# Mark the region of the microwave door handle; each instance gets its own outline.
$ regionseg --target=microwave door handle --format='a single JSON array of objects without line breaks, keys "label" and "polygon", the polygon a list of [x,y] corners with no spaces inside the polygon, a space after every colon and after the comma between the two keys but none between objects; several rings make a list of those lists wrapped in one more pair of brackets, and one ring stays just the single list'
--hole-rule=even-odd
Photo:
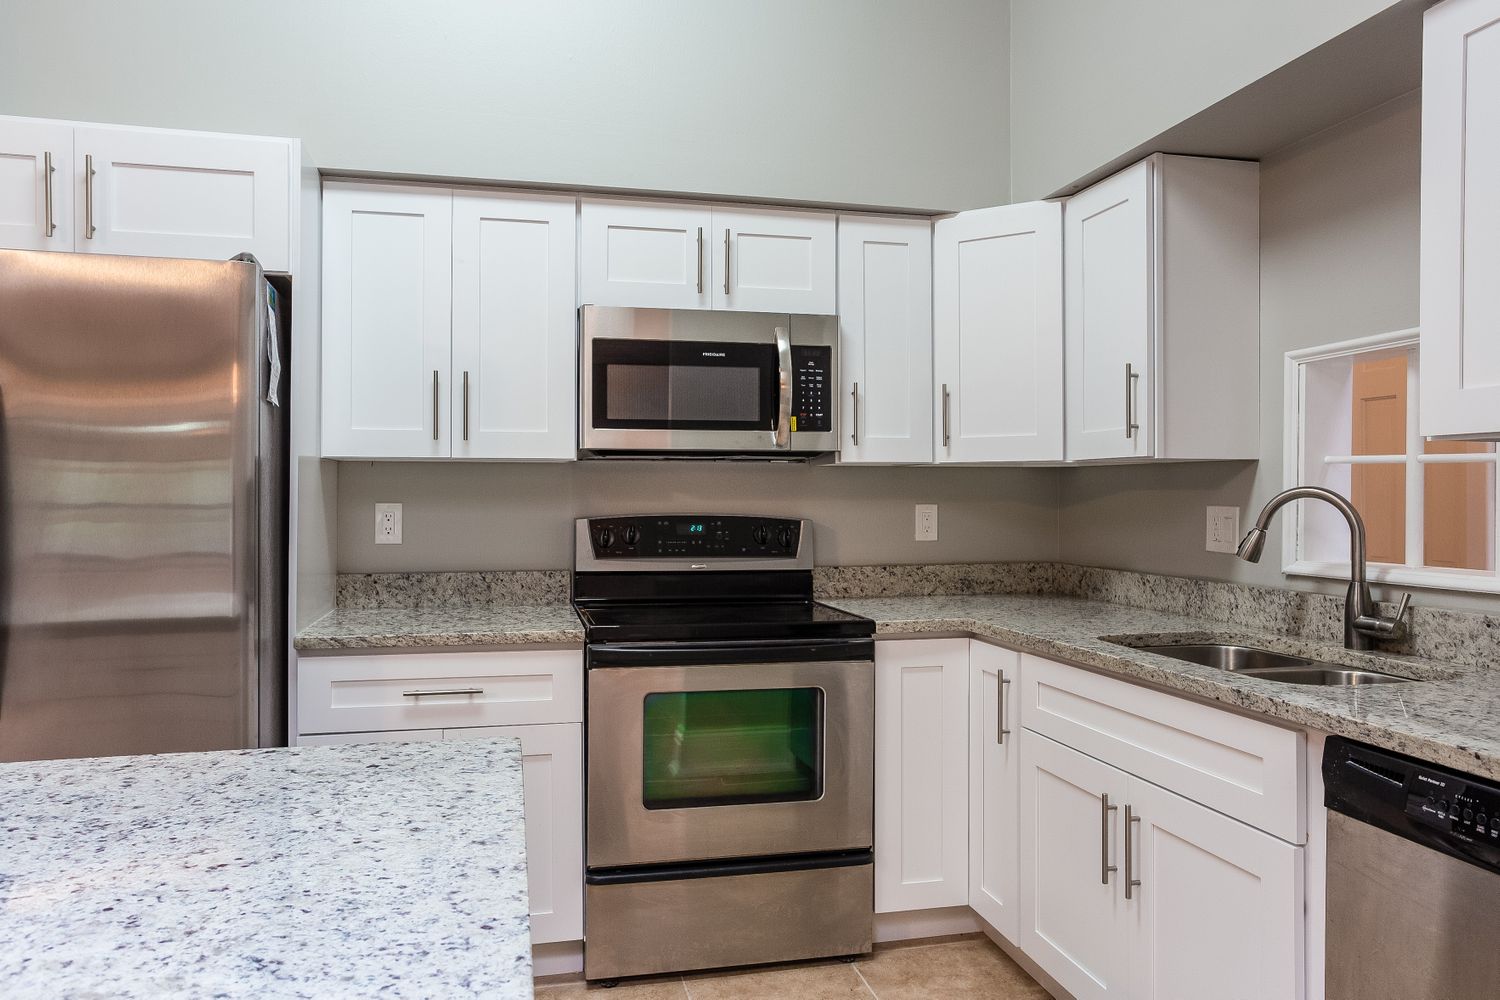
[{"label": "microwave door handle", "polygon": [[790,444],[789,436],[792,395],[792,371],[791,352],[788,327],[776,326],[775,331],[778,354],[779,380],[779,395],[777,419],[773,429],[773,443],[777,449],[788,449]]}]

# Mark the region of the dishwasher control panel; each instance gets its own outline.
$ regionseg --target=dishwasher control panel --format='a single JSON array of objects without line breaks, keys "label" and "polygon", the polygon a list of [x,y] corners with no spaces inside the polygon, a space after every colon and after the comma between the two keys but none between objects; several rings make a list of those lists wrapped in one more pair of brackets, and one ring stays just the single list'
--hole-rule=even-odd
[{"label": "dishwasher control panel", "polygon": [[1413,767],[1408,776],[1406,814],[1424,824],[1479,841],[1500,844],[1500,793],[1490,788],[1477,787],[1452,775]]}]

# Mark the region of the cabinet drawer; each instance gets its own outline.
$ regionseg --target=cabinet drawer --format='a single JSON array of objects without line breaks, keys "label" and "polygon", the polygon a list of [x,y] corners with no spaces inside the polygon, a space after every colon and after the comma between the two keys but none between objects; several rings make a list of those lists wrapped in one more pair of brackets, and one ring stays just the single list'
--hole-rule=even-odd
[{"label": "cabinet drawer", "polygon": [[298,729],[303,734],[582,722],[582,654],[577,650],[306,656],[299,660]]},{"label": "cabinet drawer", "polygon": [[1022,671],[1022,722],[1025,727],[1295,844],[1306,841],[1304,790],[1305,735],[1119,680],[1026,654]]}]

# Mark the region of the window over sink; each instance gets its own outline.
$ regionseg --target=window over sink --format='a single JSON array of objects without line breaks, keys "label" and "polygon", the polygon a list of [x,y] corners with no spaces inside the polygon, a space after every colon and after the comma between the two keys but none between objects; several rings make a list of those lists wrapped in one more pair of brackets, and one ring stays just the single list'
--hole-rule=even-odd
[{"label": "window over sink", "polygon": [[[1495,443],[1425,439],[1418,434],[1418,331],[1409,330],[1290,352],[1286,356],[1284,471],[1287,485],[1320,485],[1349,497],[1367,525],[1369,576],[1373,582],[1458,590],[1500,592],[1500,578],[1496,574],[1496,540],[1500,533],[1496,500],[1496,455]],[[1348,529],[1336,511],[1323,505],[1297,504],[1286,512],[1292,516],[1283,538],[1283,573],[1348,579]]]}]

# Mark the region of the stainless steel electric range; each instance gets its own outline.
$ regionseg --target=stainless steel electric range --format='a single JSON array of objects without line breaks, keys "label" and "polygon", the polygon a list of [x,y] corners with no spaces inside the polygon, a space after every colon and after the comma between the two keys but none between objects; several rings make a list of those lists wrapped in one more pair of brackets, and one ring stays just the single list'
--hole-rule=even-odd
[{"label": "stainless steel electric range", "polygon": [[868,952],[873,935],[873,621],[813,601],[811,525],[801,520],[721,515],[651,515],[582,519],[577,522],[573,600],[587,631],[585,975],[590,980]]}]

